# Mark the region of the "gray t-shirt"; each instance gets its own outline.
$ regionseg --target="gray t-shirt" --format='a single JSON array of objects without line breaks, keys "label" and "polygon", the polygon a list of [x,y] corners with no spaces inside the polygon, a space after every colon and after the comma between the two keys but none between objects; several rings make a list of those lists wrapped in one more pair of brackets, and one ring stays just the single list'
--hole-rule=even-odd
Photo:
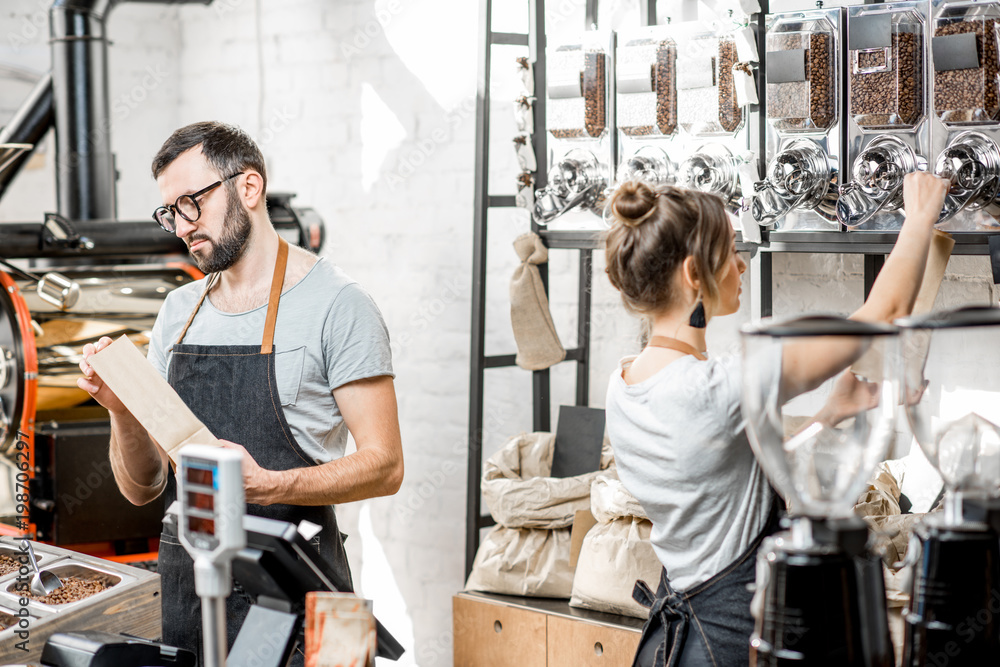
[{"label": "gray t-shirt", "polygon": [[608,430],[621,481],[638,500],[652,521],[651,543],[674,589],[681,592],[712,578],[745,551],[767,523],[772,496],[769,486],[748,442],[740,409],[741,380],[739,355],[699,361],[688,355],[671,363],[644,381],[628,386],[621,374],[635,357],[625,357],[610,379],[606,404]]},{"label": "gray t-shirt", "polygon": [[[321,257],[305,277],[281,294],[274,338],[276,380],[285,417],[299,446],[319,464],[343,456],[347,438],[347,429],[332,393],[333,389],[356,380],[384,375],[393,377],[388,331],[379,310],[367,292],[337,267]],[[184,339],[185,344],[212,345],[261,345],[267,308],[266,304],[245,313],[227,313],[214,308],[210,297],[205,300]],[[173,346],[205,287],[204,279],[179,287],[167,296],[154,325],[147,358],[163,376],[167,376]]]}]

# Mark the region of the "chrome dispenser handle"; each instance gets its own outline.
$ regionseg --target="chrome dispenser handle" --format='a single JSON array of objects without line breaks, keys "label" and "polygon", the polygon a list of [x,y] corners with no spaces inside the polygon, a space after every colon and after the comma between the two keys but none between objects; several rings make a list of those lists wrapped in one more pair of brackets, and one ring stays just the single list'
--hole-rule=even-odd
[{"label": "chrome dispenser handle", "polygon": [[952,169],[948,162],[938,175],[951,181],[952,186],[957,186],[965,191],[958,195],[953,194],[949,191],[945,198],[937,225],[943,224],[963,210],[989,186],[993,185],[997,179],[997,175],[992,175],[984,179],[984,176],[987,172],[986,167],[979,160],[967,160],[957,169]]},{"label": "chrome dispenser handle", "polygon": [[775,186],[769,181],[761,181],[754,184],[755,193],[751,205],[751,214],[757,224],[766,225],[771,224],[800,204],[809,193],[809,189],[792,199],[786,198],[777,192]]},{"label": "chrome dispenser handle", "polygon": [[[855,228],[864,224],[873,218],[885,208],[886,204],[894,199],[904,185],[900,181],[895,187],[876,200],[866,195],[858,184],[851,182],[840,187],[837,205],[837,216],[848,228]],[[858,214],[850,208],[853,203],[868,202],[876,202],[875,208],[869,208]]]}]

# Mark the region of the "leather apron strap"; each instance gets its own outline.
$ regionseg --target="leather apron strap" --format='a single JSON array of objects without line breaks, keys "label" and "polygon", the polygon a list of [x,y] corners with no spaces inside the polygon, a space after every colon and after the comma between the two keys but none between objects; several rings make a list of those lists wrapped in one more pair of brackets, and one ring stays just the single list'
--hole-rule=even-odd
[{"label": "leather apron strap", "polygon": [[[270,289],[261,350],[261,354],[270,354],[273,349],[273,340],[280,297],[282,291],[288,253],[288,244],[283,238],[278,236],[279,244]],[[211,275],[199,300],[191,313],[176,342],[179,346],[183,340],[209,292],[218,281],[219,272]]]},{"label": "leather apron strap", "polygon": [[674,350],[686,354],[694,356],[699,360],[706,361],[707,359],[704,355],[691,345],[683,341],[674,338],[663,336],[653,335],[647,344],[648,347],[657,347]]}]

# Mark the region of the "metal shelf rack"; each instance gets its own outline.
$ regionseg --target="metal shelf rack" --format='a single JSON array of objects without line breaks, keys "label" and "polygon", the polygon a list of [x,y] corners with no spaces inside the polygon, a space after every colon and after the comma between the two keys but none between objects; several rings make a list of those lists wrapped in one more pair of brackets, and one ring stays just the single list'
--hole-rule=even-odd
[{"label": "metal shelf rack", "polygon": [[[527,34],[492,32],[492,0],[480,0],[480,32],[484,46],[479,56],[477,109],[473,252],[470,395],[468,437],[468,464],[465,575],[469,574],[478,548],[480,529],[494,525],[491,515],[482,513],[480,487],[482,468],[482,439],[486,370],[514,366],[515,354],[485,356],[485,342],[487,214],[491,208],[514,207],[514,196],[491,196],[488,191],[490,123],[490,82],[493,45],[526,45],[534,68],[533,146],[538,167],[534,175],[536,188],[545,187],[547,170],[547,146],[545,126],[545,0],[528,0],[529,30]],[[751,253],[751,311],[762,317],[771,315],[772,263],[773,253],[820,253],[859,254],[864,256],[864,292],[866,297],[897,237],[897,232],[829,232],[763,231],[760,245],[737,241],[738,250]],[[566,249],[580,252],[578,291],[578,348],[567,350],[566,361],[576,363],[576,405],[587,405],[589,400],[588,382],[590,335],[592,252],[603,247],[599,232],[559,231],[541,228],[532,221],[531,227],[550,249]],[[994,263],[1000,267],[1000,233],[956,232],[954,255],[994,255]],[[549,370],[532,372],[533,429],[550,430],[550,391]],[[764,20],[768,8],[765,0],[755,25],[761,59],[766,54]],[[640,0],[640,11],[643,24],[656,25],[656,0]],[[596,26],[598,0],[586,0],[586,26]],[[761,95],[759,136],[763,136],[765,111]],[[538,266],[547,291],[547,266]]]}]

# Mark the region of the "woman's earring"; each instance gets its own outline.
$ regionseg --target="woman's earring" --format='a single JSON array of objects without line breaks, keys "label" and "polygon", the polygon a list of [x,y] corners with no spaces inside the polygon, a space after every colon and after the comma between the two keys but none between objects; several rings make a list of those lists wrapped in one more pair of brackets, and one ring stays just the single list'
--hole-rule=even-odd
[{"label": "woman's earring", "polygon": [[705,312],[702,300],[699,300],[689,320],[690,327],[702,329],[707,327]]}]

